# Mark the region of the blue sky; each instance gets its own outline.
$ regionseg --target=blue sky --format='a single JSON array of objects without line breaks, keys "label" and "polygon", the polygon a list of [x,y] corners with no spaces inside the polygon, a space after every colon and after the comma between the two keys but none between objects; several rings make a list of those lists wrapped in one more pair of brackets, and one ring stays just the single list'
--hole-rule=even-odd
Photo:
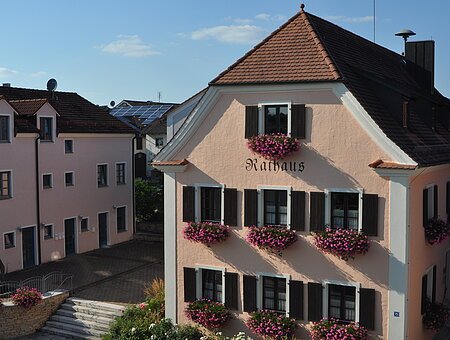
[{"label": "blue sky", "polygon": [[[0,55],[0,82],[10,82],[13,86],[33,88],[45,88],[47,80],[52,77],[58,79],[58,90],[77,92],[97,104],[106,104],[113,100],[118,102],[122,99],[158,100],[158,92],[162,92],[162,101],[175,102],[182,101],[207,85],[213,78],[298,11],[301,1],[283,0],[163,0],[133,0],[125,1],[105,0],[49,1],[16,0],[3,3],[1,12],[2,34],[2,51]],[[436,86],[444,94],[450,97],[450,21],[447,14],[450,10],[450,2],[438,1],[398,0],[394,1],[376,0],[376,42],[398,52],[403,51],[403,42],[393,34],[406,26],[417,33],[416,40],[434,39],[436,43]],[[331,21],[355,33],[373,40],[373,0],[304,0],[307,11]]]}]

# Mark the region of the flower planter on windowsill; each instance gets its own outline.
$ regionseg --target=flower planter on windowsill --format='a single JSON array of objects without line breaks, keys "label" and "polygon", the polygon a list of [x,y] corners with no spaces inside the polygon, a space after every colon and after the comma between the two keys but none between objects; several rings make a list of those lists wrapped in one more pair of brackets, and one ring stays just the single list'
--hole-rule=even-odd
[{"label": "flower planter on windowsill", "polygon": [[368,253],[367,252],[370,246],[370,242],[367,236],[360,232],[349,229],[336,229],[326,228],[324,231],[315,233],[313,234],[315,239],[315,244],[319,249],[337,256],[346,261],[351,258],[354,259],[356,255]]},{"label": "flower planter on windowsill", "polygon": [[444,221],[438,218],[434,218],[427,221],[429,222],[424,226],[425,236],[428,243],[432,245],[441,243],[445,241],[449,238],[450,234],[450,223]]},{"label": "flower planter on windowsill", "polygon": [[425,313],[423,317],[423,325],[425,329],[433,330],[437,331],[444,327],[447,322],[449,318],[449,309],[444,305],[440,303],[432,303],[427,300],[425,309]]},{"label": "flower planter on windowsill", "polygon": [[217,330],[223,327],[230,318],[231,317],[226,307],[221,303],[216,302],[206,299],[202,299],[194,302],[190,302],[186,308],[185,312],[187,317],[194,322],[210,330]]},{"label": "flower planter on windowsill", "polygon": [[311,331],[311,340],[334,339],[342,339],[363,340],[367,339],[368,334],[368,330],[366,328],[355,323],[348,323],[344,324],[332,319],[322,319],[322,320],[313,324]]},{"label": "flower planter on windowsill", "polygon": [[202,243],[208,245],[222,242],[226,240],[229,235],[229,227],[221,224],[216,223],[204,222],[188,222],[183,230],[184,238],[188,240],[193,242]]},{"label": "flower planter on windowsill", "polygon": [[295,138],[282,134],[264,134],[260,135],[254,136],[248,139],[247,144],[248,148],[255,153],[268,160],[276,161],[281,159],[285,157],[291,153],[299,150],[300,146],[299,141]]},{"label": "flower planter on windowsill", "polygon": [[284,250],[297,241],[297,236],[295,232],[284,227],[274,226],[263,226],[259,227],[255,226],[250,226],[246,238],[248,242],[257,247],[279,255],[281,256],[283,250]]},{"label": "flower planter on windowsill", "polygon": [[270,311],[259,311],[251,314],[250,319],[246,323],[247,327],[257,334],[265,339],[291,339],[294,334],[295,330],[297,326],[294,319],[290,319],[284,315]]}]

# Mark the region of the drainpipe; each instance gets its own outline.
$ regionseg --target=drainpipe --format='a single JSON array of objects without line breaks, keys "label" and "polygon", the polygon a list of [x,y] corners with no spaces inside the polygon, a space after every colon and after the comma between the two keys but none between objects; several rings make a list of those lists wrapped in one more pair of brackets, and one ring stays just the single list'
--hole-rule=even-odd
[{"label": "drainpipe", "polygon": [[37,227],[37,231],[38,259],[38,265],[42,263],[41,254],[41,231],[40,233],[41,225],[40,202],[40,192],[39,177],[40,179],[39,172],[39,147],[40,133],[37,138],[35,140],[35,158],[36,192],[36,205]]},{"label": "drainpipe", "polygon": [[137,233],[136,232],[136,209],[135,188],[135,141],[137,137],[137,133],[132,139],[132,167],[131,171],[132,177],[132,203],[133,211],[132,215],[133,221],[133,234]]}]

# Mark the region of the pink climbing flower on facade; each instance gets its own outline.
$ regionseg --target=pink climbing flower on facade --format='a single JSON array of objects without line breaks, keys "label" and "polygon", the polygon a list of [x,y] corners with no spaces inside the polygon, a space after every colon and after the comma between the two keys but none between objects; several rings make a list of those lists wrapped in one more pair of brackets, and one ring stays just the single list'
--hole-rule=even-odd
[{"label": "pink climbing flower on facade", "polygon": [[250,150],[266,159],[275,161],[285,157],[286,156],[291,153],[299,150],[300,144],[297,139],[284,134],[264,134],[260,135],[254,136],[248,139],[247,145]]},{"label": "pink climbing flower on facade", "polygon": [[450,223],[446,222],[438,218],[434,218],[429,220],[427,224],[424,227],[425,237],[428,243],[432,245],[441,243],[447,240],[450,236]]}]

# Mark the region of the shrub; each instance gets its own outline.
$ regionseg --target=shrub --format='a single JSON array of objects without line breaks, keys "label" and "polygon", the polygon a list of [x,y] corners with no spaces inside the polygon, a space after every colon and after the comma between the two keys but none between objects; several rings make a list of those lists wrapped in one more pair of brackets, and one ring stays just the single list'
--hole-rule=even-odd
[{"label": "shrub", "polygon": [[268,311],[259,311],[251,314],[250,319],[246,323],[247,327],[260,336],[271,339],[280,339],[289,338],[293,337],[295,330],[297,326],[294,319],[291,319],[283,315],[278,314],[274,312]]},{"label": "shrub", "polygon": [[25,287],[21,287],[23,288],[18,288],[15,293],[11,296],[11,298],[14,304],[27,308],[32,308],[30,307],[34,306],[39,303],[42,299],[42,294],[37,289],[33,288]]},{"label": "shrub", "polygon": [[212,330],[216,330],[222,328],[229,319],[230,315],[224,304],[216,302],[206,299],[195,301],[188,304],[185,311],[188,318],[194,322],[199,324],[208,329]]},{"label": "shrub", "polygon": [[154,184],[146,180],[140,179],[135,179],[135,189],[136,211],[136,218],[138,222],[161,222],[163,219],[164,206],[163,191],[163,185]]},{"label": "shrub", "polygon": [[311,339],[314,340],[335,339],[358,340],[363,340],[367,339],[368,331],[365,327],[361,326],[356,323],[350,323],[344,324],[340,323],[335,320],[331,319],[322,319],[322,320],[313,324],[311,331]]},{"label": "shrub", "polygon": [[196,242],[207,244],[210,244],[222,242],[228,238],[229,234],[229,227],[217,223],[203,222],[188,222],[183,230],[184,238],[191,241]]},{"label": "shrub", "polygon": [[325,231],[319,232],[314,234],[316,246],[324,251],[335,255],[346,261],[350,258],[354,259],[357,254],[364,254],[369,250],[370,242],[367,236],[360,232],[349,229],[336,229],[326,228]]},{"label": "shrub", "polygon": [[427,302],[425,310],[425,313],[423,317],[423,322],[424,328],[432,330],[439,330],[444,327],[449,317],[449,310],[446,306],[441,303],[436,303]]},{"label": "shrub", "polygon": [[300,146],[298,140],[292,137],[282,134],[264,134],[251,137],[247,142],[247,145],[250,150],[266,159],[275,161],[281,159],[289,154],[298,150]]},{"label": "shrub", "polygon": [[152,299],[153,299],[164,302],[165,296],[165,287],[164,280],[160,278],[158,278],[153,280],[150,284],[151,285],[146,285],[145,289],[144,290],[144,295],[146,296],[147,300]]},{"label": "shrub", "polygon": [[274,226],[263,226],[261,227],[251,226],[246,237],[248,242],[258,247],[281,255],[283,250],[284,250],[289,246],[297,241],[297,236],[295,232],[286,228],[282,227]]},{"label": "shrub", "polygon": [[151,335],[149,328],[151,324],[158,322],[157,315],[152,311],[147,308],[142,308],[134,306],[126,308],[122,316],[116,318],[110,328],[109,335],[111,339],[123,340],[132,339],[148,339]]},{"label": "shrub", "polygon": [[430,219],[424,229],[425,237],[429,244],[433,245],[434,244],[438,244],[448,239],[450,235],[450,223],[444,221],[438,218]]}]

